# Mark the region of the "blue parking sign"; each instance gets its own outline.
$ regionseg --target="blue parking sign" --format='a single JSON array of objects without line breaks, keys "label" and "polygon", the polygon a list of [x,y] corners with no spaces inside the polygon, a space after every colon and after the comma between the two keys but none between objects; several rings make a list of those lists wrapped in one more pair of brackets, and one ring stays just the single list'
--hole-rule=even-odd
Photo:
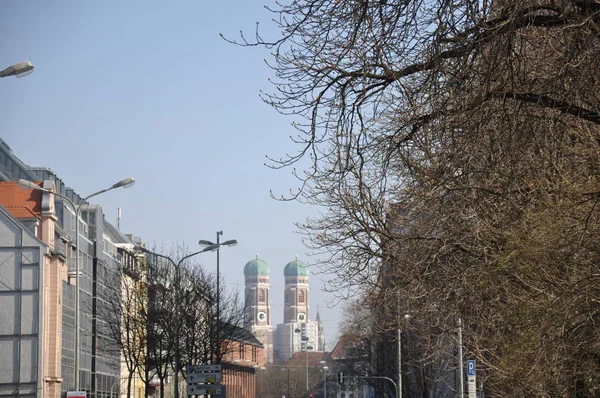
[{"label": "blue parking sign", "polygon": [[476,374],[476,361],[474,360],[467,360],[467,375],[470,376],[475,376]]}]

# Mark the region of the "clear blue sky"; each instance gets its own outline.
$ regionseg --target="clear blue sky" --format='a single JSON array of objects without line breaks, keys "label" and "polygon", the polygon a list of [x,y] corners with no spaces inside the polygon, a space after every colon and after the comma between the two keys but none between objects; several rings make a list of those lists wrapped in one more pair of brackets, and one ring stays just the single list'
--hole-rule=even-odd
[{"label": "clear blue sky", "polygon": [[[20,159],[31,166],[49,167],[80,194],[87,195],[131,175],[138,181],[132,189],[110,192],[93,201],[103,206],[108,221],[115,222],[118,207],[122,209],[121,231],[167,246],[184,242],[194,248],[199,239],[214,240],[216,231],[224,230],[223,239],[238,239],[239,246],[221,250],[221,269],[229,289],[244,283],[243,266],[257,254],[271,265],[271,288],[274,325],[283,321],[283,267],[296,256],[310,264],[311,260],[293,224],[317,210],[297,203],[280,203],[269,198],[269,189],[281,194],[299,186],[289,170],[273,171],[264,166],[265,155],[276,156],[296,150],[288,137],[294,134],[290,119],[278,114],[258,98],[259,90],[269,90],[272,73],[263,61],[271,55],[262,48],[241,48],[223,42],[218,33],[235,38],[242,29],[252,37],[257,20],[266,34],[278,35],[261,2],[243,0],[193,1],[39,1],[0,1],[0,68],[28,59],[35,65],[35,72],[24,79],[5,78],[0,81],[0,135]],[[337,330],[339,308],[328,309],[326,304],[332,297],[320,290],[326,277],[311,271],[311,319],[319,303],[331,349]],[[216,269],[214,252],[200,259],[208,270]]]}]

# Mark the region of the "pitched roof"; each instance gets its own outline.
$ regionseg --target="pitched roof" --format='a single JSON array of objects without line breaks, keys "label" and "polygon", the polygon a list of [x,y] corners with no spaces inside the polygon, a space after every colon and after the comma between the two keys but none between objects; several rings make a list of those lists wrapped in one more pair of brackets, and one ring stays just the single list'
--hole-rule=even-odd
[{"label": "pitched roof", "polygon": [[[42,191],[31,189],[23,189],[15,182],[0,182],[0,205],[4,206],[16,219],[40,217],[42,204]],[[40,181],[34,184],[41,186]]]},{"label": "pitched roof", "polygon": [[226,323],[224,326],[226,338],[236,341],[242,342],[256,346],[263,347],[262,343],[248,330],[232,324]]},{"label": "pitched roof", "polygon": [[114,244],[129,244],[133,245],[134,243],[129,237],[122,233],[113,225],[107,221],[103,220],[104,231],[111,239]]},{"label": "pitched roof", "polygon": [[331,353],[331,358],[335,360],[346,359],[357,359],[360,357],[364,356],[366,340],[358,334],[354,334],[344,333],[340,338],[338,342],[334,348]]}]

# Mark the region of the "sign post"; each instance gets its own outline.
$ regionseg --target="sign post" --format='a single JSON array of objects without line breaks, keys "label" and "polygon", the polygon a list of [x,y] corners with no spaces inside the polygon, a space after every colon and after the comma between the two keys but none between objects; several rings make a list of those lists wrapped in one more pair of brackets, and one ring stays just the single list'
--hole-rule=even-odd
[{"label": "sign post", "polygon": [[467,382],[468,390],[468,398],[476,398],[476,361],[474,360],[467,360],[467,374],[468,378]]},{"label": "sign post", "polygon": [[218,395],[223,398],[226,398],[226,389],[221,384],[222,378],[221,365],[189,365],[187,368],[186,380],[188,384],[188,396],[199,395]]}]

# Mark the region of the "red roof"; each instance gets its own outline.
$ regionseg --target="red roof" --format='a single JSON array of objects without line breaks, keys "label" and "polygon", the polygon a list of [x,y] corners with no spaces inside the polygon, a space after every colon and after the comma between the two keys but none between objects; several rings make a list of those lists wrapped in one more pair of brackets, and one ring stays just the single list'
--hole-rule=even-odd
[{"label": "red roof", "polygon": [[[23,189],[15,182],[0,182],[0,204],[4,207],[17,219],[40,217],[41,211],[41,207],[42,191],[31,189]],[[35,184],[41,186],[41,181]]]},{"label": "red roof", "polygon": [[336,360],[349,358],[348,353],[349,349],[356,347],[360,347],[364,344],[365,340],[363,337],[358,334],[352,333],[344,333],[340,338],[340,339],[334,348],[331,353],[331,358]]}]

